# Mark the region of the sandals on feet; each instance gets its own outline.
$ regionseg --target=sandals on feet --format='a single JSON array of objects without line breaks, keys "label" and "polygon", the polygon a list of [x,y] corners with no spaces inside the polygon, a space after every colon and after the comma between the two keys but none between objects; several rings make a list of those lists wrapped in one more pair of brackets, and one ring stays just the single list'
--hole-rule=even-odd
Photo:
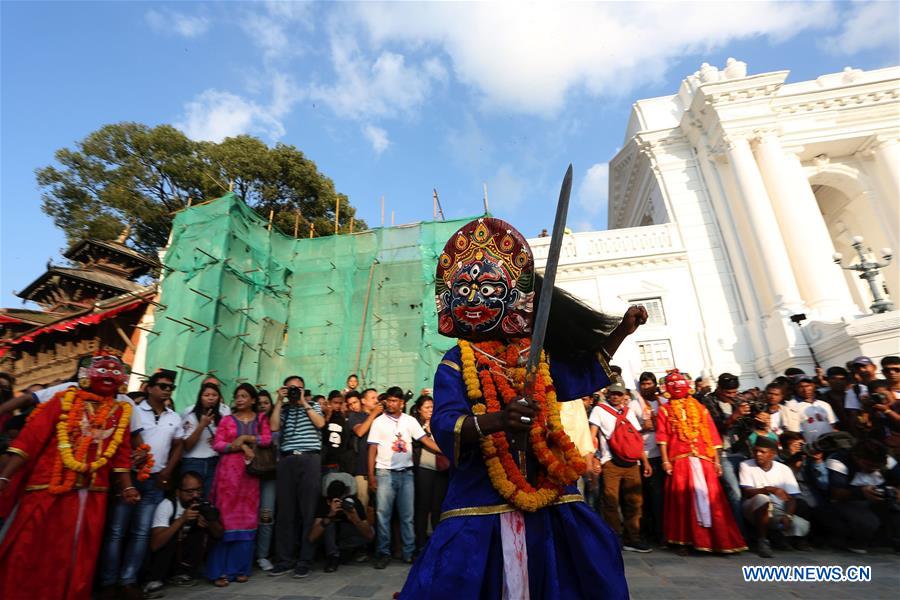
[{"label": "sandals on feet", "polygon": [[249,578],[250,577],[246,576],[240,575],[242,576],[237,576],[235,580],[236,583],[244,583],[248,582]]},{"label": "sandals on feet", "polygon": [[220,577],[214,581],[214,585],[217,587],[223,588],[228,586],[229,584],[229,580],[225,577]]}]

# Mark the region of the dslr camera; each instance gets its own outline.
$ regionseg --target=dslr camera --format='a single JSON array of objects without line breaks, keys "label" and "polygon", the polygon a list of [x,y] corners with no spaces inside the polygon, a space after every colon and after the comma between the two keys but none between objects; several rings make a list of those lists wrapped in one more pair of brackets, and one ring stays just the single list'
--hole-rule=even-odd
[{"label": "dslr camera", "polygon": [[287,398],[291,401],[299,401],[303,392],[303,388],[296,386],[289,386],[287,392]]},{"label": "dslr camera", "polygon": [[214,522],[219,520],[220,516],[220,511],[207,500],[205,499],[199,499],[192,504],[190,508],[197,510],[200,515],[208,522]]},{"label": "dslr camera", "polygon": [[355,500],[350,496],[342,498],[341,505],[341,509],[347,512],[351,512],[355,510]]}]

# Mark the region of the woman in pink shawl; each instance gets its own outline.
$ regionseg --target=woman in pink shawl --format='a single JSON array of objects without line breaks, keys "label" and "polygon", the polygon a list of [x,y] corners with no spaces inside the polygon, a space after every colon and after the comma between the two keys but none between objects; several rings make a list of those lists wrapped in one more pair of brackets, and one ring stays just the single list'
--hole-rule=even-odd
[{"label": "woman in pink shawl", "polygon": [[254,449],[258,446],[269,446],[271,442],[271,431],[265,415],[257,415],[256,406],[258,399],[258,392],[251,384],[243,383],[235,389],[233,413],[221,420],[215,435],[213,448],[222,455],[217,466],[210,500],[220,510],[225,532],[223,539],[212,549],[207,562],[207,576],[219,587],[226,587],[230,581],[247,582],[252,569],[260,498],[260,481],[246,473],[246,465],[254,457]]}]

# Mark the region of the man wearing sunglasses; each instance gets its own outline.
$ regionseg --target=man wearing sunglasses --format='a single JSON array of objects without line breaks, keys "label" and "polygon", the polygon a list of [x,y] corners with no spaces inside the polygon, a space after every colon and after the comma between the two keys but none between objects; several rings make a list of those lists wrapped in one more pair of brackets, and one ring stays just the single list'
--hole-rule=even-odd
[{"label": "man wearing sunglasses", "polygon": [[894,395],[894,400],[900,400],[900,356],[884,356],[880,362],[882,371],[884,378],[890,382],[892,391]]},{"label": "man wearing sunglasses", "polygon": [[135,444],[137,437],[149,446],[154,462],[149,478],[135,483],[141,495],[141,502],[136,507],[117,501],[108,523],[102,559],[101,584],[105,595],[114,594],[116,584],[123,586],[119,597],[130,598],[141,598],[141,593],[137,585],[138,575],[148,549],[152,519],[157,506],[162,500],[183,453],[183,432],[180,415],[165,406],[175,388],[174,375],[171,371],[160,370],[149,378],[146,389],[147,399],[134,407],[132,426],[132,443]]}]

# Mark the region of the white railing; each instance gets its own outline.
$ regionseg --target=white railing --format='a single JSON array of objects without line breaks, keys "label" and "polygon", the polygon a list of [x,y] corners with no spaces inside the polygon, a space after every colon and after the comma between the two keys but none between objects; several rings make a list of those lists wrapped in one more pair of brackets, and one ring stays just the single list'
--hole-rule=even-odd
[{"label": "white railing", "polygon": [[[676,253],[684,250],[673,223],[602,231],[568,234],[563,241],[560,264],[568,264],[620,259],[647,255]],[[534,254],[537,268],[541,268],[546,260],[549,249],[550,237],[539,237],[528,240]]]}]

